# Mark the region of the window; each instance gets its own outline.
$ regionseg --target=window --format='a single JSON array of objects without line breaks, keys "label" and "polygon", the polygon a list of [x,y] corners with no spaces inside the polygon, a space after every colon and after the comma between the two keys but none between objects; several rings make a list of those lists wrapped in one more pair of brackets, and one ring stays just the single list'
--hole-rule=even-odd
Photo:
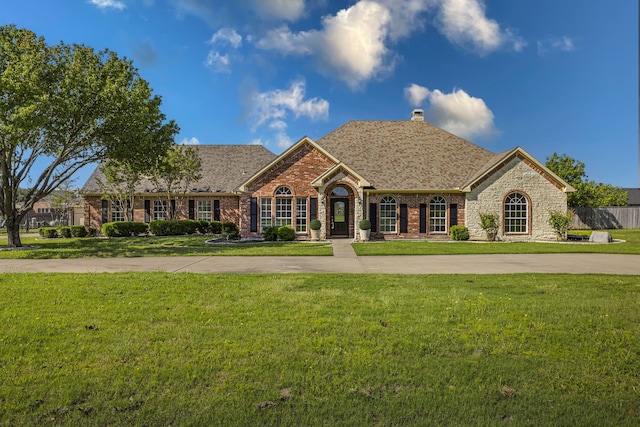
[{"label": "window", "polygon": [[261,198],[260,205],[260,222],[261,230],[266,227],[272,226],[272,205],[271,207],[272,199],[270,198]]},{"label": "window", "polygon": [[397,217],[396,208],[396,202],[394,198],[390,196],[386,196],[382,198],[380,205],[380,214],[379,223],[381,232],[396,232],[396,221]]},{"label": "window", "polygon": [[292,226],[292,198],[276,198],[275,213],[275,226]]},{"label": "window", "polygon": [[278,196],[292,196],[292,194],[291,190],[287,187],[280,187],[276,190],[275,195]]},{"label": "window", "polygon": [[346,188],[342,187],[337,187],[332,191],[332,195],[335,196],[344,197],[348,197],[349,194]]},{"label": "window", "polygon": [[510,194],[505,198],[504,207],[504,229],[505,233],[528,233],[528,201],[524,195],[516,192]]},{"label": "window", "polygon": [[287,187],[279,187],[275,193],[276,197],[275,202],[275,226],[292,226],[292,191]]},{"label": "window", "polygon": [[167,202],[165,201],[154,200],[153,205],[153,220],[166,220],[167,218]]},{"label": "window", "polygon": [[123,204],[120,202],[116,201],[111,203],[111,222],[120,222],[125,220],[124,215]]},{"label": "window", "polygon": [[429,205],[429,231],[435,233],[446,233],[446,203],[445,199],[441,196],[437,196],[432,198]]},{"label": "window", "polygon": [[212,217],[212,208],[211,201],[207,200],[197,201],[197,220],[202,221],[211,221]]},{"label": "window", "polygon": [[307,232],[307,198],[296,198],[296,232]]}]

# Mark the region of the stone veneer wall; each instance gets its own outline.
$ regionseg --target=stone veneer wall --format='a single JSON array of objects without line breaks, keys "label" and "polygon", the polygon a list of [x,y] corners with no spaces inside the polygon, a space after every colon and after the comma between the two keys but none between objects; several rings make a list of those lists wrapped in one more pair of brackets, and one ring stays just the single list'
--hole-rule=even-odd
[{"label": "stone veneer wall", "polygon": [[[500,217],[500,228],[498,236],[501,240],[555,240],[556,236],[552,228],[548,223],[549,211],[565,212],[567,208],[567,196],[564,192],[538,172],[535,167],[519,157],[515,157],[466,195],[466,225],[469,230],[471,239],[486,240],[486,234],[480,227],[480,213],[497,213]],[[529,204],[529,232],[525,234],[505,234],[503,227],[503,203],[506,196],[514,190],[528,196]]]}]

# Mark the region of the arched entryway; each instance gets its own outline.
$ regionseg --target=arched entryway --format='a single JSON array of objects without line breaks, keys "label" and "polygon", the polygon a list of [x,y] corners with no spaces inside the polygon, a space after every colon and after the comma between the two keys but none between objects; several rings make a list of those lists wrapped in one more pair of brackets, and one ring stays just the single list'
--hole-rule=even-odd
[{"label": "arched entryway", "polygon": [[329,194],[328,233],[328,237],[353,237],[353,224],[352,224],[354,201],[353,192],[347,185],[339,184],[332,188]]}]

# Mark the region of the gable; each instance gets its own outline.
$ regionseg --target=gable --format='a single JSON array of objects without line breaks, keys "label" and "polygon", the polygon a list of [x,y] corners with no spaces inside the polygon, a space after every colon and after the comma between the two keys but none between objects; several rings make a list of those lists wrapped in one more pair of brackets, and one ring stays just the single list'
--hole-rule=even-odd
[{"label": "gable", "polygon": [[520,161],[527,165],[531,172],[536,174],[545,181],[552,185],[562,192],[572,192],[576,190],[565,181],[539,162],[520,147],[517,147],[512,150],[502,153],[494,155],[487,164],[486,164],[473,176],[471,180],[462,187],[462,191],[466,192],[470,192],[487,180],[492,179],[493,175],[501,171],[515,160]]},{"label": "gable", "polygon": [[247,191],[252,192],[264,187],[276,187],[280,185],[294,185],[309,188],[314,180],[339,162],[310,139],[306,137],[299,141],[252,176],[241,185],[241,191]]}]

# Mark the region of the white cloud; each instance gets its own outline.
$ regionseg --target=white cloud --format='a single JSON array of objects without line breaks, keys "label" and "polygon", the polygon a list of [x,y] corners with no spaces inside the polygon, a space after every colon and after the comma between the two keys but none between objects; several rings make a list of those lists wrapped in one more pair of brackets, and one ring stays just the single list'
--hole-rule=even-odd
[{"label": "white cloud", "polygon": [[429,95],[430,91],[425,87],[418,85],[415,83],[404,89],[405,96],[410,103],[414,107],[419,107]]},{"label": "white cloud", "polygon": [[425,18],[425,13],[430,11],[437,5],[440,0],[377,0],[375,1],[388,9],[391,15],[390,26],[390,34],[391,39],[396,40],[407,37],[416,31],[423,30],[427,21]]},{"label": "white cloud", "polygon": [[89,0],[89,4],[90,3],[96,6],[101,9],[112,8],[119,10],[122,10],[127,7],[124,3],[116,0]]},{"label": "white cloud", "polygon": [[[465,139],[480,138],[490,138],[495,136],[498,132],[494,124],[494,117],[493,113],[482,99],[470,96],[463,89],[456,89],[450,93],[444,93],[437,89],[432,91],[425,87],[413,84],[405,89],[405,95],[415,108],[428,99],[429,105],[425,112],[425,119],[437,126]],[[416,103],[419,99],[421,103]]]},{"label": "white cloud", "polygon": [[523,39],[515,35],[510,29],[503,30],[495,20],[487,18],[485,11],[485,6],[483,0],[441,0],[437,19],[439,31],[453,43],[471,50],[481,55],[485,55],[505,47],[509,47],[516,51],[521,51],[526,44]]},{"label": "white cloud", "polygon": [[237,33],[234,28],[225,27],[219,30],[213,35],[209,41],[210,44],[222,46],[226,45],[230,46],[235,49],[239,48],[242,44],[243,39],[241,35]]},{"label": "white cloud", "polygon": [[295,21],[303,16],[305,12],[305,0],[255,0],[253,3],[254,9],[259,16],[264,19],[279,19],[291,21]]},{"label": "white cloud", "polygon": [[181,142],[180,140],[179,145],[199,145],[200,143],[200,141],[195,137],[191,137],[193,138],[184,138]]},{"label": "white cloud", "polygon": [[260,48],[278,51],[284,54],[313,55],[321,72],[330,76],[335,76],[349,85],[352,89],[356,89],[372,78],[393,68],[393,64],[388,61],[390,54],[385,42],[388,37],[391,16],[389,10],[381,4],[369,1],[360,1],[347,9],[340,10],[336,15],[324,17],[322,21],[323,29],[292,33],[288,27],[284,26],[270,32],[255,44]]},{"label": "white cloud", "polygon": [[176,9],[178,18],[184,18],[185,15],[192,15],[204,21],[209,25],[214,26],[217,20],[216,12],[213,1],[209,0],[170,0]]},{"label": "white cloud", "polygon": [[544,40],[538,41],[537,44],[538,54],[542,56],[546,54],[551,51],[571,52],[575,49],[573,41],[571,38],[564,36],[562,37],[556,37]]},{"label": "white cloud", "polygon": [[282,128],[284,121],[289,115],[293,115],[296,119],[302,116],[307,117],[312,120],[324,120],[328,118],[329,106],[329,102],[321,98],[305,99],[306,85],[303,80],[299,80],[292,83],[288,90],[276,90],[260,93],[255,93],[251,96],[250,115],[253,121],[252,128],[254,130],[268,122],[271,127]]},{"label": "white cloud", "polygon": [[237,49],[242,46],[242,36],[236,32],[236,30],[232,28],[223,28],[214,33],[208,43],[214,47],[210,50],[205,61],[205,65],[213,69],[214,71],[227,73],[231,72],[230,66],[231,62],[229,53],[221,53],[222,48],[230,47],[232,49]]}]

